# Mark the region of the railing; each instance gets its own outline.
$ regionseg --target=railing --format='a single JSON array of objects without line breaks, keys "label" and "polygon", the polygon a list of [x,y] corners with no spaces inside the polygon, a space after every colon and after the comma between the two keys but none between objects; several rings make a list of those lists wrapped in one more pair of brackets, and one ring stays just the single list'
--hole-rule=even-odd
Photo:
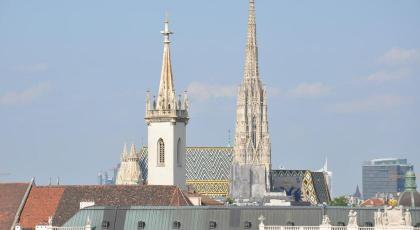
[{"label": "railing", "polygon": [[77,227],[79,226],[69,227],[63,227],[49,226],[45,226],[39,225],[41,226],[36,226],[35,230],[90,230],[94,229],[93,227],[89,226],[83,226]]},{"label": "railing", "polygon": [[420,228],[407,226],[408,227],[355,227],[339,226],[335,226],[327,227],[329,226],[324,227],[318,226],[271,226],[265,225],[263,230],[420,230]]}]

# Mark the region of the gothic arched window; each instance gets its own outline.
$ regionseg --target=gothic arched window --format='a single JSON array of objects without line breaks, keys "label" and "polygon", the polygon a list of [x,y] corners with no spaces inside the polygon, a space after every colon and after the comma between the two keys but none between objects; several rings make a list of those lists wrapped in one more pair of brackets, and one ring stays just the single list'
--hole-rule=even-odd
[{"label": "gothic arched window", "polygon": [[182,166],[182,145],[181,138],[179,138],[177,144],[177,164],[178,166]]},{"label": "gothic arched window", "polygon": [[162,138],[161,137],[158,141],[157,147],[158,159],[158,166],[164,166],[165,160],[165,147],[164,142]]}]

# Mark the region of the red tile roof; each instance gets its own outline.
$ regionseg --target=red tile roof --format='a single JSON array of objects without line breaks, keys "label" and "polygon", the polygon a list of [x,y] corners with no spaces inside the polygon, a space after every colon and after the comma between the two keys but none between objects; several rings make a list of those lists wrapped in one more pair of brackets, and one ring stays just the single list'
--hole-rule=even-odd
[{"label": "red tile roof", "polygon": [[64,192],[64,187],[37,187],[33,186],[26,202],[23,210],[20,216],[19,222],[24,229],[29,228],[35,228],[36,225],[48,223],[49,216],[54,216],[56,212],[59,203],[61,199]]},{"label": "red tile roof", "polygon": [[95,186],[65,186],[65,191],[62,198],[53,221],[53,225],[61,226],[75,214],[79,209],[80,201],[94,201],[95,205],[102,206],[191,206],[191,203],[184,196],[177,186],[144,185],[140,186],[136,185],[99,185]]},{"label": "red tile roof", "polygon": [[366,207],[371,207],[384,206],[385,204],[385,200],[381,198],[373,198],[366,200],[360,205]]},{"label": "red tile roof", "polygon": [[4,184],[0,184],[0,230],[9,230],[12,226],[14,219],[19,207],[30,184],[28,183],[6,183]]}]

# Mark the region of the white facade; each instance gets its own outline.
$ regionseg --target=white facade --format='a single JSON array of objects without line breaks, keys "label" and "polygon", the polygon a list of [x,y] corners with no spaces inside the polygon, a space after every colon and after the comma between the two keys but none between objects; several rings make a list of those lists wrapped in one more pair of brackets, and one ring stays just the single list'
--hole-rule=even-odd
[{"label": "white facade", "polygon": [[169,23],[166,19],[164,31],[160,32],[164,35],[164,46],[161,76],[159,87],[159,93],[156,100],[155,98],[152,103],[148,95],[146,105],[146,115],[145,119],[148,126],[148,180],[147,184],[152,185],[177,185],[182,189],[186,189],[185,153],[186,137],[186,126],[188,122],[188,100],[185,94],[182,102],[180,95],[177,99],[173,81],[172,68],[170,54],[170,45],[169,35],[173,33],[169,31]]},{"label": "white facade", "polygon": [[[186,127],[186,123],[180,122],[151,122],[148,126],[148,185],[177,185],[182,188],[186,188],[185,153]],[[162,140],[164,144],[164,163],[159,161],[160,151],[159,140]]]}]

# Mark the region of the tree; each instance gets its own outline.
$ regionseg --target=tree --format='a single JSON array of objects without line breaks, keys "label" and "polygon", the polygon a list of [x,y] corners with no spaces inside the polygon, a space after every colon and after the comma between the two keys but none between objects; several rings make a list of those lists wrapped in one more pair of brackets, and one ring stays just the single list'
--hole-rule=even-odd
[{"label": "tree", "polygon": [[331,206],[348,206],[348,201],[346,197],[345,196],[335,197],[331,202],[330,200],[329,205]]}]

